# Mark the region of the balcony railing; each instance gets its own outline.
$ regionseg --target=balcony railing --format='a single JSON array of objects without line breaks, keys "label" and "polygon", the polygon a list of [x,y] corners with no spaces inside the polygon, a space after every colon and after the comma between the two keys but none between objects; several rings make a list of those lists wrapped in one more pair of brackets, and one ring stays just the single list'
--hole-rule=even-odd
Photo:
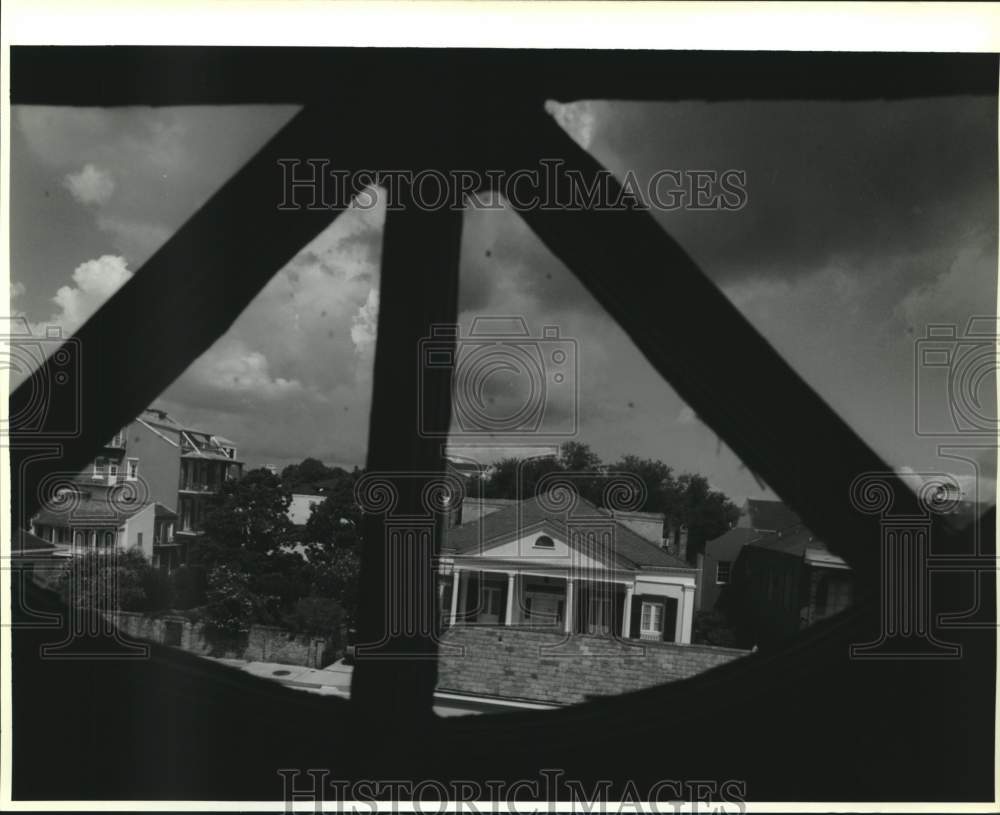
[{"label": "balcony railing", "polygon": [[212,493],[218,492],[221,488],[221,483],[196,483],[191,482],[187,483],[182,483],[179,488],[181,492]]}]

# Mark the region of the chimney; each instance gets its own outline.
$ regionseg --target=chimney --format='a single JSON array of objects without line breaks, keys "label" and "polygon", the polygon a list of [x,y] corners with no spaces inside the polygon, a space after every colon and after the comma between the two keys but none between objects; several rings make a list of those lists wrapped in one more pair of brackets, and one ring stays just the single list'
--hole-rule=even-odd
[{"label": "chimney", "polygon": [[687,527],[683,525],[677,528],[677,538],[676,553],[677,557],[686,562],[687,560],[688,532]]}]

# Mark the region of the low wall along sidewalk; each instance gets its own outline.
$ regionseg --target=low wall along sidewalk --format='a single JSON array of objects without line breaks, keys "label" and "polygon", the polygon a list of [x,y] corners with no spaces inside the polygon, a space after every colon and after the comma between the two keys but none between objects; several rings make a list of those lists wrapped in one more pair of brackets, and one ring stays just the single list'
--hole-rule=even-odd
[{"label": "low wall along sidewalk", "polygon": [[279,663],[317,668],[323,667],[322,662],[327,643],[323,638],[293,633],[280,628],[265,626],[252,626],[246,637],[224,637],[207,633],[203,623],[193,623],[181,616],[167,615],[153,617],[133,612],[117,612],[111,615],[117,627],[129,636],[179,648],[202,656]]}]

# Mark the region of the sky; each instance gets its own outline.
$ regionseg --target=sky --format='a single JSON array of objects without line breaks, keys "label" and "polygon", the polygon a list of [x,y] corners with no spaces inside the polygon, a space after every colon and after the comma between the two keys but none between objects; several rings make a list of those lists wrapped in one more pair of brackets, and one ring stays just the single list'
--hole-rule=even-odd
[{"label": "sky", "polygon": [[[745,170],[747,204],[737,212],[674,211],[653,213],[719,287],[802,376],[893,466],[903,471],[956,473],[970,492],[979,466],[979,497],[993,499],[995,462],[986,451],[970,448],[949,459],[938,448],[944,439],[916,433],[915,409],[936,428],[949,421],[946,386],[915,365],[918,342],[932,323],[956,325],[960,336],[971,316],[996,314],[997,232],[996,99],[970,98],[884,102],[651,103],[585,102],[548,108],[568,133],[620,178],[630,171],[641,181],[661,169]],[[295,107],[235,107],[90,109],[19,107],[12,108],[11,310],[25,315],[36,330],[55,323],[68,335],[82,324],[243,163],[295,113]],[[156,402],[185,423],[233,439],[247,464],[280,466],[314,455],[329,464],[365,464],[384,206],[348,210],[279,272],[228,332]],[[585,289],[510,209],[467,211],[462,241],[459,323],[467,334],[477,316],[520,316],[534,338],[553,325],[575,365],[570,386],[550,394],[553,426],[570,428],[608,462],[630,453],[661,459],[679,471],[699,472],[735,500],[771,495],[658,375]],[[517,403],[524,382],[500,372],[487,388],[491,408]],[[466,453],[485,462],[512,450],[493,438]],[[684,303],[663,303],[664,318]],[[521,450],[532,438],[508,440]]]}]

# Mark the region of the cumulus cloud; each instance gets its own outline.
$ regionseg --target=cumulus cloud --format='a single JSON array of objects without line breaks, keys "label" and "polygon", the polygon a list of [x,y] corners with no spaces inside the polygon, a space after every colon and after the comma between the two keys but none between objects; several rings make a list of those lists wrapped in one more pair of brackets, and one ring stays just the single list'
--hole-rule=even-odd
[{"label": "cumulus cloud", "polygon": [[97,218],[97,227],[112,237],[115,245],[127,258],[148,258],[171,236],[171,230],[160,224],[133,218],[102,213]]},{"label": "cumulus cloud", "polygon": [[379,294],[377,289],[371,288],[364,303],[353,317],[353,323],[351,329],[351,338],[359,354],[369,351],[375,343],[379,301]]},{"label": "cumulus cloud", "polygon": [[78,202],[85,205],[102,205],[109,201],[115,190],[115,181],[109,172],[88,162],[79,172],[66,174],[63,181],[64,185]]},{"label": "cumulus cloud", "polygon": [[224,337],[209,350],[187,373],[188,385],[199,389],[204,393],[217,395],[224,392],[237,398],[250,397],[256,400],[272,400],[304,393],[302,383],[296,380],[272,375],[268,359],[261,351],[250,348],[245,341],[237,338]]},{"label": "cumulus cloud", "polygon": [[60,325],[67,334],[76,330],[112,295],[126,282],[131,278],[132,272],[128,269],[126,260],[122,256],[104,255],[96,259],[87,261],[79,265],[72,274],[73,284],[60,287],[52,299],[59,309],[50,318],[49,322]]},{"label": "cumulus cloud", "polygon": [[684,425],[694,424],[697,420],[697,416],[694,410],[689,405],[684,405],[679,412],[676,418],[677,423]]},{"label": "cumulus cloud", "polygon": [[[12,309],[14,315],[25,321],[29,333],[37,337],[52,336],[52,330],[57,328],[62,337],[70,336],[112,295],[133,275],[123,257],[111,255],[106,255],[80,264],[72,274],[72,284],[61,286],[51,300],[57,307],[47,318],[35,323],[17,309]],[[12,300],[24,294],[27,289],[21,282],[13,282],[10,289]],[[31,369],[25,369],[10,383],[14,386],[35,369],[33,364]],[[54,344],[46,343],[42,349],[45,356],[55,350]],[[40,356],[35,362],[39,365],[45,360]]]}]

